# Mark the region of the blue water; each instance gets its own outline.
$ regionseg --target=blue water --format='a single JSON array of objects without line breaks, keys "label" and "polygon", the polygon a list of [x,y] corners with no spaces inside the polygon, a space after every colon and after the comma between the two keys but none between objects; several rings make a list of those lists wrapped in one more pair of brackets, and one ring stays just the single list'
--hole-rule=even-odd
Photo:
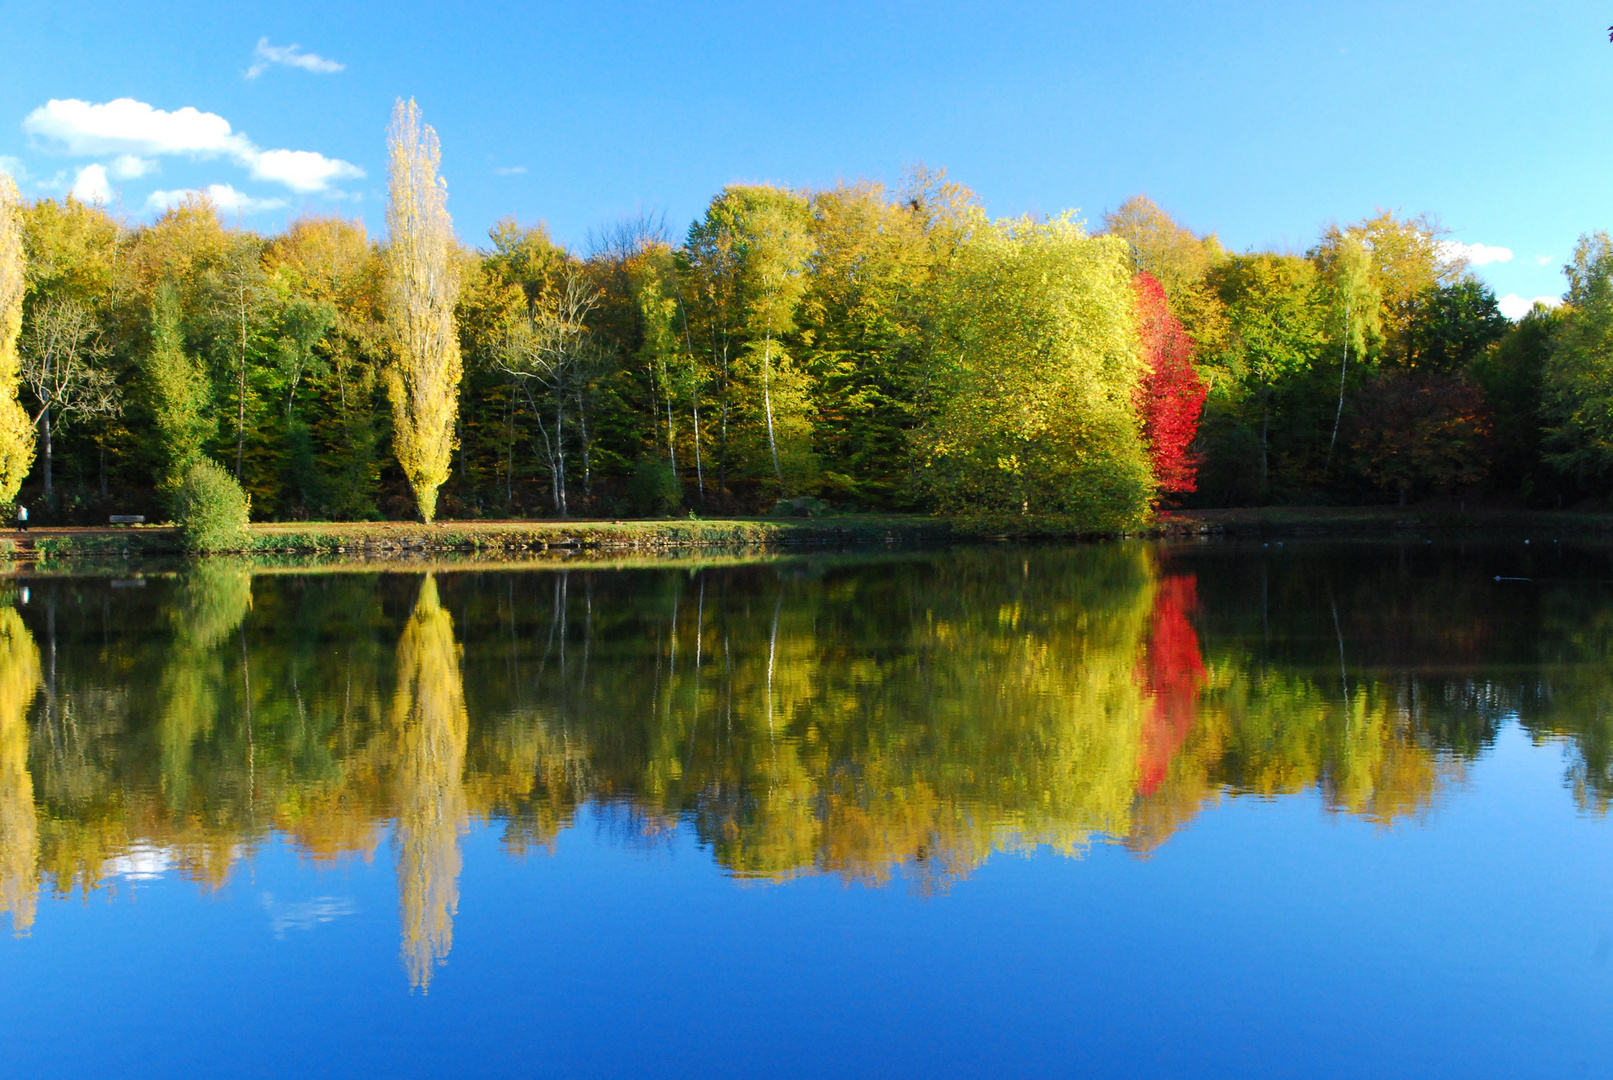
[{"label": "blue water", "polygon": [[512,852],[498,815],[465,814],[450,947],[425,986],[412,985],[401,955],[397,834],[384,819],[369,850],[319,857],[277,828],[246,832],[222,885],[192,880],[163,848],[135,843],[105,866],[98,887],[57,896],[44,886],[28,935],[0,941],[0,1022],[4,1076],[631,1076],[1047,1076],[1546,1077],[1607,1075],[1613,1042],[1613,840],[1608,819],[1570,788],[1579,753],[1568,735],[1532,734],[1506,714],[1475,753],[1436,751],[1447,770],[1431,797],[1388,823],[1343,809],[1318,786],[1268,796],[1224,784],[1162,843],[1141,854],[1099,833],[1083,851],[1001,850],[942,884],[898,870],[881,885],[812,867],[749,878],[724,866],[691,814],[655,831],[636,824],[643,797],[594,793],[544,847]]}]

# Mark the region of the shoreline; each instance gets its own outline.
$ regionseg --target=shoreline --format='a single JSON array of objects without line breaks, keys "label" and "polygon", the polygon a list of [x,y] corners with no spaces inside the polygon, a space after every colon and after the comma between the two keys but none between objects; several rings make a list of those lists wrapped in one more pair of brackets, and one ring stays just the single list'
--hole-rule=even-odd
[{"label": "shoreline", "polygon": [[[830,516],[813,518],[757,518],[537,521],[254,523],[251,548],[218,557],[342,556],[366,562],[417,561],[431,555],[454,554],[490,560],[611,556],[604,561],[658,559],[701,552],[954,543],[1096,541],[1129,538],[1391,538],[1408,534],[1532,532],[1578,538],[1613,537],[1613,513],[1580,511],[1464,510],[1435,507],[1267,507],[1166,512],[1146,527],[1130,530],[1094,528],[1087,522],[1051,517],[964,518],[921,515]],[[173,525],[38,528],[28,533],[0,532],[0,556],[13,562],[89,558],[169,557],[185,555],[181,535]]]}]

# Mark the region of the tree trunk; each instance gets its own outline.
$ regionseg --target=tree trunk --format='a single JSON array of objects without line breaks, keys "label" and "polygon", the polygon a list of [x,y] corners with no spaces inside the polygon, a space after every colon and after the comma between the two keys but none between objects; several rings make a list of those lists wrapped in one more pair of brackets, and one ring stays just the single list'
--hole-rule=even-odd
[{"label": "tree trunk", "polygon": [[591,498],[591,439],[586,416],[587,411],[579,391],[577,401],[579,409],[578,421],[581,433],[584,470],[583,478],[585,499]]},{"label": "tree trunk", "polygon": [[693,429],[695,460],[697,471],[697,483],[700,503],[703,509],[705,505],[705,496],[698,402],[698,388],[691,389],[691,394],[693,417]]},{"label": "tree trunk", "polygon": [[680,287],[678,294],[678,304],[683,323],[686,342],[691,364],[695,365],[695,375],[691,382],[691,396],[693,416],[693,430],[695,461],[697,469],[697,483],[700,503],[703,509],[705,505],[705,497],[698,402],[699,388],[698,366],[693,349],[686,308],[684,306]]},{"label": "tree trunk", "polygon": [[719,380],[720,421],[719,430],[718,494],[720,500],[726,501],[727,494],[726,479],[727,454],[728,446],[727,440],[729,411],[729,394],[727,352],[725,347],[722,353]]},{"label": "tree trunk", "polygon": [[1262,500],[1266,499],[1269,488],[1268,440],[1269,420],[1269,401],[1263,399],[1262,416],[1261,447],[1261,475],[1260,492]]},{"label": "tree trunk", "polygon": [[770,452],[781,499],[785,494],[785,490],[777,451],[770,393],[770,351],[771,339],[769,334],[765,340],[764,351],[764,404]]},{"label": "tree trunk", "polygon": [[556,390],[556,421],[555,442],[556,486],[560,516],[564,518],[570,517],[566,489],[563,428],[563,392]]},{"label": "tree trunk", "polygon": [[1348,359],[1348,347],[1352,322],[1351,305],[1347,300],[1346,322],[1343,355],[1341,366],[1340,380],[1337,407],[1325,465],[1324,472],[1330,470],[1332,456],[1335,446],[1342,412],[1342,408],[1345,386],[1345,376]]},{"label": "tree trunk", "polygon": [[245,300],[244,293],[241,299],[240,344],[238,375],[237,457],[235,473],[238,483],[242,481],[244,456],[244,431],[246,380],[246,321]]},{"label": "tree trunk", "polygon": [[506,486],[507,490],[506,507],[513,507],[513,488],[514,434],[513,421],[515,409],[515,400],[512,394],[510,398],[507,417],[507,431],[508,435],[506,471]]},{"label": "tree trunk", "polygon": [[669,455],[669,464],[675,476],[677,468],[675,448],[675,431],[672,388],[668,376],[664,358],[661,363],[663,389],[664,393]]},{"label": "tree trunk", "polygon": [[53,500],[53,454],[50,409],[48,405],[42,410],[40,423],[43,446],[43,482],[44,498],[48,506]]}]

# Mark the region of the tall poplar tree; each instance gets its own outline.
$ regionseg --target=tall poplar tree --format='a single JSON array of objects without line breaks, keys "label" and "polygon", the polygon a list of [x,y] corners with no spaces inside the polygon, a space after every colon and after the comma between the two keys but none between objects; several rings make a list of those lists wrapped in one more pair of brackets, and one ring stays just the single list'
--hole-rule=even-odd
[{"label": "tall poplar tree", "polygon": [[166,471],[160,483],[171,492],[176,490],[190,469],[202,460],[206,443],[216,433],[216,425],[208,415],[209,380],[202,364],[185,350],[179,298],[175,287],[165,284],[158,289],[152,306],[150,347],[144,362],[146,390]]},{"label": "tall poplar tree", "polygon": [[0,502],[9,503],[14,500],[34,458],[35,435],[30,418],[18,399],[20,380],[20,362],[17,347],[21,329],[23,298],[26,286],[24,242],[20,195],[11,177],[0,170]]},{"label": "tall poplar tree", "polygon": [[388,243],[385,257],[387,314],[396,355],[385,376],[394,418],[394,453],[413,489],[421,519],[430,523],[435,518],[438,489],[449,478],[458,412],[458,391],[463,371],[454,314],[460,283],[445,182],[437,173],[441,151],[436,132],[422,121],[418,105],[413,100],[396,102],[389,131],[389,168]]}]

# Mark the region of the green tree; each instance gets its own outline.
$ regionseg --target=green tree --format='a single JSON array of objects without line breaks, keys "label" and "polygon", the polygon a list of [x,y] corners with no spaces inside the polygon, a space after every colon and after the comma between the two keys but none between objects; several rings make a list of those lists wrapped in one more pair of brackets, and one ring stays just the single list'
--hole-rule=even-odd
[{"label": "green tree", "polygon": [[1299,256],[1260,253],[1232,257],[1211,271],[1208,279],[1217,292],[1226,312],[1227,332],[1223,349],[1201,360],[1211,387],[1209,428],[1230,418],[1234,426],[1248,430],[1252,424],[1258,426],[1258,496],[1264,500],[1271,495],[1271,454],[1273,414],[1280,388],[1312,369],[1323,343],[1327,308],[1314,263]]},{"label": "green tree", "polygon": [[1461,279],[1467,265],[1459,249],[1447,242],[1448,232],[1429,214],[1403,218],[1381,209],[1372,217],[1343,226],[1333,225],[1326,229],[1310,256],[1325,271],[1333,265],[1347,240],[1353,240],[1370,258],[1368,289],[1379,298],[1379,311],[1369,321],[1380,330],[1368,333],[1366,359],[1409,365],[1414,347],[1411,335],[1421,316],[1424,295],[1440,286],[1453,284]]},{"label": "green tree", "polygon": [[814,377],[817,453],[823,464],[820,486],[826,495],[866,505],[911,507],[918,501],[910,436],[918,421],[924,369],[923,301],[962,240],[961,217],[975,203],[972,194],[943,176],[915,169],[898,192],[867,182],[815,192],[811,200],[814,249],[809,285],[799,309],[800,349]]},{"label": "green tree", "polygon": [[1569,282],[1565,308],[1558,318],[1553,347],[1542,371],[1542,404],[1547,462],[1584,480],[1601,480],[1613,466],[1613,242],[1605,231],[1579,237],[1570,263],[1564,269]]},{"label": "green tree", "polygon": [[1529,495],[1537,498],[1546,493],[1556,479],[1543,468],[1541,418],[1543,373],[1562,317],[1558,310],[1539,305],[1471,362],[1471,372],[1492,407],[1491,484],[1496,493]]},{"label": "green tree", "polygon": [[[685,401],[690,402],[692,425],[688,444],[692,449],[698,487],[703,496],[703,465],[699,443],[698,376],[694,359],[687,347],[681,324],[681,313],[673,254],[665,244],[655,244],[637,252],[630,274],[630,285],[641,327],[639,358],[656,392],[653,428],[661,429],[664,416],[666,462],[676,488],[678,472],[677,448],[680,442],[677,418]],[[673,498],[673,507],[682,499]]]},{"label": "green tree", "polygon": [[693,223],[679,254],[679,274],[686,288],[681,293],[686,339],[692,351],[699,350],[705,371],[697,375],[697,381],[709,387],[714,399],[715,422],[716,495],[724,504],[731,500],[732,431],[735,414],[735,367],[744,344],[743,239],[740,223],[743,202],[728,188],[712,199],[701,219]]},{"label": "green tree", "polygon": [[1491,346],[1502,338],[1511,325],[1500,312],[1493,289],[1474,278],[1466,277],[1449,284],[1437,285],[1425,290],[1412,301],[1412,320],[1406,332],[1406,364],[1421,371],[1449,374],[1465,371]]},{"label": "green tree", "polygon": [[162,486],[171,494],[198,461],[202,459],[206,445],[216,431],[216,424],[210,413],[209,381],[202,364],[185,350],[177,289],[164,285],[156,291],[151,310],[150,342],[142,372],[164,468]]},{"label": "green tree", "polygon": [[1331,311],[1340,358],[1338,394],[1329,441],[1326,468],[1331,467],[1343,412],[1350,357],[1353,351],[1359,368],[1367,355],[1368,344],[1381,338],[1381,297],[1371,274],[1371,255],[1358,235],[1342,235],[1335,244],[1323,249],[1318,261],[1330,293]]},{"label": "green tree", "polygon": [[1112,237],[1093,238],[1067,216],[1044,224],[1022,219],[986,223],[982,217],[933,292],[928,377],[934,396],[915,438],[924,463],[922,481],[941,509],[1077,514],[1099,528],[1130,524],[1145,514],[1153,494],[1151,470],[1132,400],[1140,372],[1129,261],[1123,241]]},{"label": "green tree", "polygon": [[725,194],[740,202],[739,224],[748,357],[759,373],[762,418],[769,457],[780,498],[811,483],[816,469],[811,452],[812,420],[808,379],[784,349],[785,337],[795,330],[795,310],[804,291],[812,244],[806,200],[793,193],[766,187],[729,188]]},{"label": "green tree", "polygon": [[[293,302],[331,310],[333,320],[302,367],[314,399],[304,419],[315,451],[320,511],[338,518],[365,519],[378,514],[379,454],[384,407],[376,401],[385,353],[385,328],[382,318],[382,262],[360,223],[333,217],[295,219],[264,253],[276,306],[285,311]],[[273,471],[274,495],[287,474],[285,468]],[[255,502],[274,504],[254,489]]]}]

